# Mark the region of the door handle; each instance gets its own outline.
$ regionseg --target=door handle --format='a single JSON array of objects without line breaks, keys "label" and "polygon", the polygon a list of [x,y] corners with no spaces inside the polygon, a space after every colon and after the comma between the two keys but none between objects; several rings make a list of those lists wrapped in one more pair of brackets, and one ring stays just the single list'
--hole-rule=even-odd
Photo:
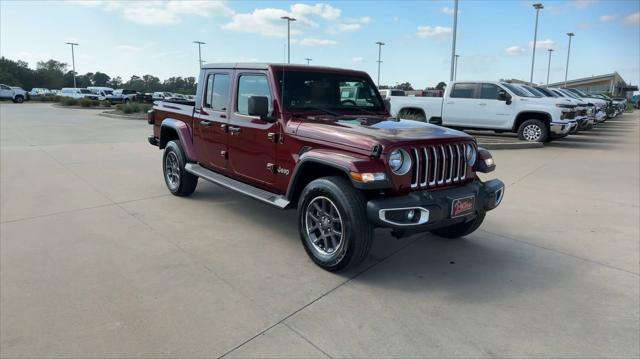
[{"label": "door handle", "polygon": [[224,114],[222,114],[221,113],[220,118],[226,118],[228,117]]},{"label": "door handle", "polygon": [[484,103],[480,103],[477,105],[481,106],[485,106],[488,104]]},{"label": "door handle", "polygon": [[211,125],[211,121],[206,120],[202,120],[201,122],[200,120],[200,124],[205,127],[210,127]]},{"label": "door handle", "polygon": [[454,102],[453,101],[449,101],[449,102],[446,103],[448,104],[454,104]]},{"label": "door handle", "polygon": [[230,126],[229,129],[229,133],[232,135],[238,134],[243,130],[239,127]]}]

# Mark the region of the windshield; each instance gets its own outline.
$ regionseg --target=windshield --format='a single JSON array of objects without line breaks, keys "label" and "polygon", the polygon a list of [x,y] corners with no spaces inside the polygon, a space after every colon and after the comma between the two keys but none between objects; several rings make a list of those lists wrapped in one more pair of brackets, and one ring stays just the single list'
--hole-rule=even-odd
[{"label": "windshield", "polygon": [[320,72],[310,71],[281,71],[276,74],[278,83],[278,89],[281,93],[284,107],[288,110],[314,111],[321,110],[335,110],[363,109],[383,111],[384,107],[374,85],[369,78],[350,74]]},{"label": "windshield", "polygon": [[85,89],[81,89],[80,92],[84,94],[91,94],[93,93],[89,90]]},{"label": "windshield", "polygon": [[529,86],[523,86],[527,91],[538,97],[546,97],[546,95],[534,88]]},{"label": "windshield", "polygon": [[500,84],[506,87],[517,95],[523,97],[536,97],[522,89],[515,86],[511,84],[507,83],[502,83]]},{"label": "windshield", "polygon": [[562,90],[558,90],[560,91],[569,97],[575,98],[576,99],[580,99],[580,97],[570,91],[564,90],[560,89]]},{"label": "windshield", "polygon": [[534,88],[537,90],[541,93],[548,97],[560,97],[552,91],[544,88]]}]

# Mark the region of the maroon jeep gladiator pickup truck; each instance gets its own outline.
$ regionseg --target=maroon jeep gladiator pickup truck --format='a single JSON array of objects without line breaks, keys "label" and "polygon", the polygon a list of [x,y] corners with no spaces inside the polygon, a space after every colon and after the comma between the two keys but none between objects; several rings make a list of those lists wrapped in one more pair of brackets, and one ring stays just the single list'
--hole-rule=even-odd
[{"label": "maroon jeep gladiator pickup truck", "polygon": [[457,238],[471,233],[482,224],[486,212],[500,205],[504,192],[504,184],[499,180],[481,181],[475,173],[491,171],[496,167],[489,152],[478,147],[474,139],[465,133],[418,121],[391,118],[371,78],[364,72],[323,67],[271,64],[207,64],[201,69],[195,103],[156,102],[148,114],[148,121],[154,128],[148,142],[164,150],[163,161],[164,179],[170,192],[178,197],[193,194],[199,177],[282,209],[297,207],[299,232],[303,246],[312,260],[325,270],[336,271],[361,263],[371,249],[374,227],[390,228],[396,237],[427,231],[446,238]]}]

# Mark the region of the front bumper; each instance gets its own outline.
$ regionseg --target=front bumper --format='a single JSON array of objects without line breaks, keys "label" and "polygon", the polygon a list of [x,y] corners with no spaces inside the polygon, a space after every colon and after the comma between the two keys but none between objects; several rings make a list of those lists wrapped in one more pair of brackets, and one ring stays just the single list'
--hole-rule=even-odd
[{"label": "front bumper", "polygon": [[[504,183],[496,178],[487,182],[475,181],[460,187],[446,190],[414,192],[404,196],[381,198],[368,201],[367,206],[368,219],[377,227],[389,228],[411,232],[422,232],[448,226],[453,224],[465,222],[474,218],[480,214],[495,208],[500,204],[504,196]],[[454,200],[460,199],[473,197],[473,209],[460,216],[452,216],[452,208]],[[403,215],[412,210],[415,214],[412,221],[408,221]]]},{"label": "front bumper", "polygon": [[573,128],[575,128],[576,124],[575,122],[551,122],[550,125],[550,131],[553,135],[560,136],[566,135],[570,133]]}]

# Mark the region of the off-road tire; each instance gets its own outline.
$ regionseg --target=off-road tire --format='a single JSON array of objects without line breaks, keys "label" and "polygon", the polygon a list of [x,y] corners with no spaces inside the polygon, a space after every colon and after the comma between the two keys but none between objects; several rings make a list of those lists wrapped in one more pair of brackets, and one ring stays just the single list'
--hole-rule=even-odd
[{"label": "off-road tire", "polygon": [[[531,142],[547,142],[550,137],[549,134],[549,128],[543,121],[536,119],[525,120],[519,127],[518,130],[518,139]],[[535,138],[528,134],[528,131],[532,130],[538,134]]]},{"label": "off-road tire", "polygon": [[436,235],[445,238],[453,239],[465,236],[470,234],[480,227],[487,213],[483,212],[477,215],[473,220],[466,222],[460,223],[437,229],[430,231]]},{"label": "off-road tire", "polygon": [[[179,140],[174,140],[167,143],[163,156],[163,176],[168,189],[173,195],[180,196],[190,196],[195,190],[197,185],[198,177],[186,171],[185,167],[187,160]],[[173,181],[171,180],[177,176],[177,181]],[[176,165],[174,168],[173,164],[175,160]],[[170,168],[173,170],[168,173]]]},{"label": "off-road tire", "polygon": [[15,97],[13,101],[15,103],[23,103],[24,101],[24,97],[20,95],[19,95]]},{"label": "off-road tire", "polygon": [[[303,189],[298,202],[298,225],[300,237],[305,250],[314,263],[326,270],[334,272],[353,267],[361,263],[369,254],[373,240],[373,227],[368,220],[366,209],[366,199],[362,192],[354,188],[348,180],[342,177],[335,176],[320,178],[312,181]],[[324,201],[333,205],[339,214],[341,238],[333,253],[323,255],[322,250],[312,243],[312,235],[309,234],[307,225],[312,226],[309,222],[308,211],[313,211],[312,205],[318,201]]]},{"label": "off-road tire", "polygon": [[130,99],[126,98],[123,100],[124,105],[125,104],[126,105],[130,103]]}]

